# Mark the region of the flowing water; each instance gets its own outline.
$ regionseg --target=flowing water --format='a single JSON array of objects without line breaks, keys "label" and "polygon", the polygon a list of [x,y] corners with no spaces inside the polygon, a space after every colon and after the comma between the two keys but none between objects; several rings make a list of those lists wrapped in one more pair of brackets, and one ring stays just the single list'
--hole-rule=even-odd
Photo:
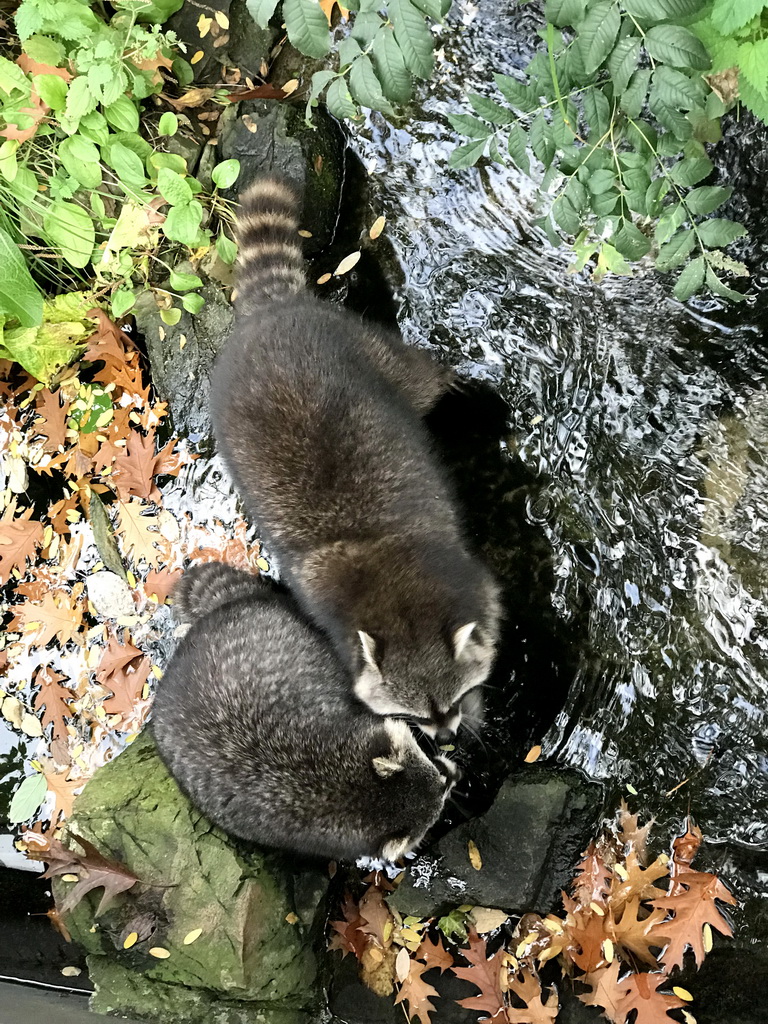
[{"label": "flowing water", "polygon": [[484,383],[462,415],[460,400],[434,422],[442,441],[464,437],[456,475],[473,534],[507,585],[509,620],[502,664],[494,677],[486,752],[488,785],[544,732],[544,756],[604,783],[606,814],[634,787],[633,805],[657,817],[661,833],[676,826],[690,808],[709,842],[701,857],[730,879],[747,905],[739,919],[743,932],[756,929],[768,896],[768,390],[768,362],[764,348],[767,233],[761,222],[766,160],[765,130],[733,123],[719,149],[721,179],[735,184],[735,211],[753,232],[744,253],[753,270],[752,298],[735,309],[705,298],[682,306],[671,298],[671,282],[649,269],[596,286],[583,276],[567,275],[568,255],[554,250],[533,223],[537,214],[535,189],[522,173],[495,165],[458,173],[447,168],[453,134],[440,115],[461,109],[464,91],[488,92],[493,70],[512,74],[527,63],[535,16],[502,0],[454,10],[434,79],[400,125],[375,116],[354,133],[352,144],[370,176],[372,217],[384,212],[398,275],[399,321],[406,336],[451,362],[465,378]]}]

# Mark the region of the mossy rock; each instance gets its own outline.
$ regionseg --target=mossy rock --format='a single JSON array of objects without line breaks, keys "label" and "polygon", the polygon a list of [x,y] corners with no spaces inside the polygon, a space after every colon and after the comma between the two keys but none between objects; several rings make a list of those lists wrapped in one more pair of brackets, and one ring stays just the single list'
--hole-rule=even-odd
[{"label": "mossy rock", "polygon": [[[93,917],[102,889],[88,896],[65,918],[75,940],[85,946],[97,991],[92,1004],[96,1010],[130,1014],[154,1021],[217,1022],[261,1021],[288,1024],[310,1018],[317,1001],[316,962],[303,926],[295,912],[293,866],[278,855],[243,850],[194,809],[162,765],[148,732],[122,755],[96,773],[76,802],[70,831],[91,841],[101,853],[128,867],[142,881],[114,900],[98,920]],[[71,884],[57,879],[53,888],[58,905]],[[128,951],[122,947],[126,933],[138,930],[140,938]],[[167,959],[156,959],[148,951],[158,946],[171,952]],[[183,939],[198,927],[203,934],[188,946]]]}]

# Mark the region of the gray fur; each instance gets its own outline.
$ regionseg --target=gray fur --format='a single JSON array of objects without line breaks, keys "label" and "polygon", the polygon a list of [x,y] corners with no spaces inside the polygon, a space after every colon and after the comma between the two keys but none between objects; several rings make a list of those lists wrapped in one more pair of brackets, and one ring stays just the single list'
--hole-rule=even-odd
[{"label": "gray fur", "polygon": [[[376,713],[414,718],[429,731],[456,729],[464,695],[485,680],[493,663],[499,616],[497,588],[488,571],[466,550],[452,494],[420,418],[451,380],[429,357],[343,310],[319,301],[300,285],[301,259],[295,236],[297,200],[287,187],[269,180],[257,183],[242,199],[240,238],[244,255],[240,276],[236,326],[218,361],[212,387],[212,411],[217,442],[248,505],[305,614],[327,632],[354,679],[355,694]],[[478,690],[467,698],[476,714],[480,703]]]},{"label": "gray fur", "polygon": [[[416,845],[439,816],[454,777],[450,763],[433,764],[418,747],[405,723],[375,717],[350,696],[351,683],[326,639],[300,617],[290,597],[238,570],[211,564],[187,571],[181,585],[183,611],[203,612],[180,643],[158,687],[151,721],[159,752],[185,793],[213,822],[232,835],[264,845],[330,858],[351,859],[363,855],[396,857]],[[210,600],[210,610],[204,612],[206,594]]]}]

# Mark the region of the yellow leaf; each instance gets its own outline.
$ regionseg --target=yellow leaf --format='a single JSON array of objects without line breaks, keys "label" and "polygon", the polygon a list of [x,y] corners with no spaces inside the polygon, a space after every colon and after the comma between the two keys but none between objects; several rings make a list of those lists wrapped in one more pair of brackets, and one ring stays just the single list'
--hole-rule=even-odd
[{"label": "yellow leaf", "polygon": [[316,284],[321,285],[327,283],[331,279],[332,275],[329,273],[325,273],[318,278]]},{"label": "yellow leaf", "polygon": [[672,992],[679,998],[687,1002],[693,1001],[693,996],[685,989],[679,986],[673,986]]},{"label": "yellow leaf", "polygon": [[404,948],[399,951],[396,958],[395,965],[396,974],[398,979],[401,983],[408,977],[410,971],[411,961],[408,950]]},{"label": "yellow leaf", "polygon": [[309,238],[313,237],[311,232],[308,231],[303,229],[299,229],[298,232],[299,236],[305,238]]},{"label": "yellow leaf", "polygon": [[188,945],[194,942],[199,938],[202,933],[202,928],[197,928],[192,930],[186,934],[183,940],[183,945]]},{"label": "yellow leaf", "polygon": [[62,976],[67,977],[78,977],[81,973],[81,969],[75,966],[68,966],[61,969]]},{"label": "yellow leaf", "polygon": [[226,14],[221,11],[215,11],[215,19],[218,24],[224,29],[228,29],[230,23],[228,18]]},{"label": "yellow leaf", "polygon": [[501,910],[476,906],[471,910],[471,916],[474,921],[477,932],[481,934],[491,932],[505,923],[508,919],[508,914]]},{"label": "yellow leaf", "polygon": [[194,65],[200,61],[204,56],[204,50],[199,50],[191,57],[190,64]]},{"label": "yellow leaf", "polygon": [[542,751],[541,745],[534,745],[525,756],[524,761],[526,763],[532,763],[538,760],[541,755]]},{"label": "yellow leaf", "polygon": [[298,923],[299,919],[295,913],[292,912],[285,916],[285,921],[290,924],[293,925]]},{"label": "yellow leaf", "polygon": [[153,947],[148,950],[150,955],[158,959],[165,959],[169,958],[171,954],[169,950],[162,947]]},{"label": "yellow leaf", "polygon": [[370,229],[369,234],[370,239],[374,240],[380,236],[384,228],[387,219],[382,215],[376,219]]},{"label": "yellow leaf", "polygon": [[130,949],[138,940],[138,932],[133,931],[126,937],[123,943],[123,949]]},{"label": "yellow leaf", "polygon": [[606,962],[610,964],[614,958],[614,949],[612,941],[606,937],[602,945],[603,953]]},{"label": "yellow leaf", "polygon": [[359,250],[345,257],[339,264],[334,272],[334,276],[341,276],[351,270],[359,261],[361,257],[361,251]]},{"label": "yellow leaf", "polygon": [[478,871],[482,869],[482,859],[477,846],[471,839],[468,843],[468,854],[470,863],[473,868]]},{"label": "yellow leaf", "polygon": [[280,87],[284,95],[284,96],[288,96],[295,92],[298,89],[299,83],[298,79],[293,78]]},{"label": "yellow leaf", "polygon": [[706,953],[712,952],[713,944],[713,936],[711,927],[709,923],[705,923],[702,930],[703,940],[703,946]]},{"label": "yellow leaf", "polygon": [[204,38],[209,32],[213,19],[202,14],[198,17],[197,27],[200,38]]},{"label": "yellow leaf", "polygon": [[269,565],[268,561],[261,556],[257,558],[256,563],[259,569],[264,572],[269,571]]},{"label": "yellow leaf", "polygon": [[76,874],[69,873],[61,876],[63,881],[71,882],[75,882],[79,881],[79,876]]}]

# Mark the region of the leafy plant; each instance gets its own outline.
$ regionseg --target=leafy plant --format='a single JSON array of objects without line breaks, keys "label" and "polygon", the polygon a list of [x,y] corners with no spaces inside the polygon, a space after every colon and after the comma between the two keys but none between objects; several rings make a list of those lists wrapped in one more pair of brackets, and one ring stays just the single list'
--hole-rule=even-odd
[{"label": "leafy plant", "polygon": [[[472,167],[485,153],[496,162],[509,158],[522,172],[531,175],[531,154],[544,169],[541,191],[549,206],[539,222],[555,246],[568,241],[577,256],[570,269],[577,272],[594,260],[594,276],[632,273],[632,264],[645,257],[661,271],[680,270],[674,293],[682,301],[704,288],[733,301],[743,297],[723,282],[722,273],[748,277],[747,268],[722,250],[746,233],[743,226],[723,216],[705,220],[731,197],[732,187],[706,184],[714,169],[705,146],[721,139],[720,117],[734,106],[737,94],[715,72],[732,62],[745,62],[738,83],[754,91],[749,106],[757,112],[768,82],[768,62],[758,63],[763,51],[761,2],[720,0],[624,0],[547,0],[544,10],[546,23],[540,30],[546,48],[534,56],[520,79],[497,73],[494,80],[504,102],[477,94],[468,96],[474,114],[448,115],[453,128],[470,141],[455,148],[450,161],[454,168]],[[715,33],[729,30],[748,34],[743,43],[722,36],[720,50],[715,45]]]},{"label": "leafy plant", "polygon": [[[407,103],[412,94],[413,78],[428,79],[434,69],[434,38],[428,22],[440,22],[450,8],[451,0],[350,0],[344,0],[345,13],[352,12],[351,29],[339,42],[330,28],[332,3],[319,4],[317,0],[282,0],[282,16],[290,42],[303,54],[316,58],[324,58],[333,47],[338,63],[338,70],[322,69],[313,74],[307,102],[307,120],[323,94],[328,110],[338,118],[359,119],[361,106],[389,114],[394,114],[392,104]],[[257,23],[264,29],[275,12],[279,0],[247,0],[248,9]]]},{"label": "leafy plant", "polygon": [[[178,118],[169,111],[161,117],[154,143],[140,133],[140,103],[163,88],[162,70],[192,71],[174,52],[175,34],[161,31],[159,22],[181,6],[181,0],[117,0],[107,21],[85,0],[22,0],[15,19],[21,50],[16,59],[0,58],[0,224],[0,352],[45,381],[78,350],[43,304],[40,286],[49,280],[57,290],[91,284],[90,306],[108,296],[114,316],[123,316],[134,306],[136,281],[146,286],[171,270],[156,253],[163,241],[198,251],[211,245],[210,211],[229,216],[217,190],[232,185],[240,172],[238,161],[228,161],[214,172],[214,190],[208,193],[181,156],[162,150],[163,140],[178,130]],[[175,301],[192,314],[202,308],[201,279],[195,275],[172,275],[170,288],[156,292],[168,316]],[[235,260],[235,245],[223,234],[218,254],[227,262]]]}]

